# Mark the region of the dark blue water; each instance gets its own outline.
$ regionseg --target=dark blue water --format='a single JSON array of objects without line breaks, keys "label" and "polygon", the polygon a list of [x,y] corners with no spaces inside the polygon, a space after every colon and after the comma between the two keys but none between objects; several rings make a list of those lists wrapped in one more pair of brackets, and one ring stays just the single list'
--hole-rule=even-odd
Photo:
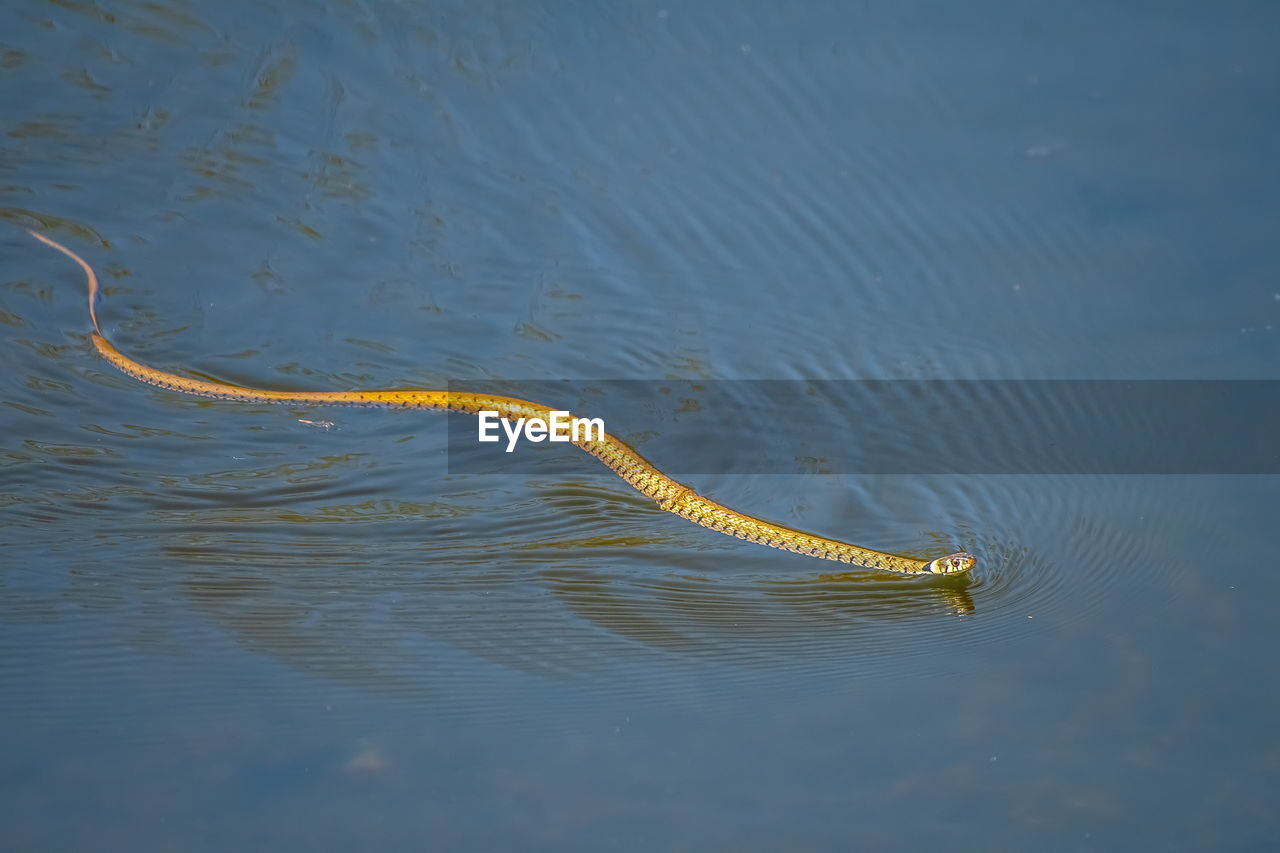
[{"label": "dark blue water", "polygon": [[[758,462],[770,439],[828,423],[833,457],[851,441],[962,447],[1019,417],[1000,398],[961,400],[930,434],[864,436],[858,411],[837,395],[773,407],[738,380],[1280,379],[1280,284],[1276,10],[1271,4],[595,4],[224,2],[0,3],[0,413],[0,848],[17,850],[718,849],[1259,849],[1280,844],[1274,598],[1280,485],[1273,476],[1077,474],[832,473],[824,454]],[[878,575],[747,544],[665,514],[593,460],[558,447],[513,474],[474,474],[457,465],[446,414],[211,402],[149,387],[116,372],[92,350],[81,271],[25,233],[30,227],[70,245],[103,277],[103,331],[127,354],[162,369],[262,387],[336,390],[512,380],[666,380],[691,393],[656,397],[652,423],[614,426],[659,463],[704,441],[708,461],[690,484],[724,504],[796,527],[899,553],[935,556],[962,546],[980,558],[972,577],[933,582]],[[711,398],[753,442],[693,435],[695,411]]]}]

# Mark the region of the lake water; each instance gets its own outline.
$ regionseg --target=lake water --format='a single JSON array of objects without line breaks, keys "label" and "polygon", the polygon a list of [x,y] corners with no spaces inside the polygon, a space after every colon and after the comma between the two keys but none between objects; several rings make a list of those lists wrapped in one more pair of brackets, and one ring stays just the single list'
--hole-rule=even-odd
[{"label": "lake water", "polygon": [[[1278,7],[1267,3],[585,3],[62,0],[0,4],[0,400],[0,847],[6,850],[479,850],[1254,849],[1280,846],[1276,599],[1278,479],[1280,451],[1280,201]],[[93,351],[81,271],[24,230],[39,230],[79,251],[103,278],[103,331],[125,353],[164,370],[273,389],[564,387],[658,464],[724,505],[802,529],[916,557],[969,549],[979,566],[963,579],[914,579],[864,572],[739,541],[669,515],[572,447],[521,448],[519,464],[488,470],[463,438],[471,424],[446,413],[257,405],[185,397],[120,375]],[[954,390],[933,417],[858,403],[869,379]],[[1204,380],[1179,417],[1134,402],[1156,380]],[[1213,425],[1213,393],[1228,380],[1253,381],[1241,431]],[[1064,380],[1097,380],[1118,405],[1064,404]],[[1195,466],[1207,447],[1237,448],[1244,467]],[[1129,465],[1119,437],[1158,450],[1156,466]],[[1064,431],[1083,462],[1035,425],[1079,424]],[[932,464],[874,464],[921,447]]]}]

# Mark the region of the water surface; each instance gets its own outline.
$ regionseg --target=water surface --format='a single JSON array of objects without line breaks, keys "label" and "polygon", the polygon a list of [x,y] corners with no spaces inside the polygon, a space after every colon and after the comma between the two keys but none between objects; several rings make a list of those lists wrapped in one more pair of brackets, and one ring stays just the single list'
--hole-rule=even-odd
[{"label": "water surface", "polygon": [[[913,849],[941,842],[994,849],[1257,848],[1279,843],[1274,644],[1274,476],[1104,473],[831,473],[823,458],[759,458],[806,424],[830,424],[831,455],[859,436],[860,413],[840,395],[810,394],[806,407],[769,405],[747,381],[1276,379],[1280,343],[1274,117],[1276,13],[1270,5],[977,3],[592,5],[239,2],[99,2],[0,5],[0,351],[5,354],[0,480],[0,829],[6,849]],[[100,272],[104,329],[122,351],[160,368],[268,388],[436,387],[498,381],[685,383],[690,395],[656,399],[650,421],[615,427],[652,457],[706,458],[690,484],[719,501],[777,522],[887,550],[935,556],[963,546],[981,560],[970,578],[920,581],[860,572],[722,537],[662,512],[592,460],[552,446],[505,475],[465,471],[444,414],[237,404],[184,397],[119,375],[93,352],[80,271],[26,235],[31,227],[69,244]],[[978,398],[928,434],[878,434],[880,446],[958,441],[1001,429]],[[738,428],[731,435],[696,436],[694,411],[713,398]]]}]

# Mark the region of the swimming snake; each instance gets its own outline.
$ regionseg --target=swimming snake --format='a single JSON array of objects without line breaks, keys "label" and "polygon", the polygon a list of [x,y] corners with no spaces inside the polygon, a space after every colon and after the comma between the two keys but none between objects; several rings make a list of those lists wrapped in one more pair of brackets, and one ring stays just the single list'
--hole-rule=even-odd
[{"label": "swimming snake", "polygon": [[[811,534],[745,515],[708,499],[662,473],[628,444],[612,435],[588,430],[585,436],[573,436],[573,443],[605,464],[631,486],[657,503],[659,507],[704,527],[751,542],[804,555],[900,574],[956,575],[971,570],[977,559],[962,551],[927,561],[886,553]],[[490,410],[507,419],[540,418],[550,423],[551,408],[511,397],[439,390],[284,391],[249,388],[216,381],[193,379],[147,366],[119,352],[103,334],[95,311],[100,286],[92,267],[72,250],[32,230],[32,236],[75,261],[87,276],[93,344],[99,354],[120,371],[142,382],[165,389],[203,397],[248,402],[332,406],[387,407],[442,410],[474,414]]]}]

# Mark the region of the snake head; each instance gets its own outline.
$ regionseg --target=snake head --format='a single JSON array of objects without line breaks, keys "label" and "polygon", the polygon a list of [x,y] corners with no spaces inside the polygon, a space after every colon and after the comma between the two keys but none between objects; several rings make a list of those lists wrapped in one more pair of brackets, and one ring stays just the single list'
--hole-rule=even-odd
[{"label": "snake head", "polygon": [[972,569],[976,563],[976,558],[972,555],[965,552],[958,552],[931,561],[928,565],[926,571],[936,574],[947,575],[964,573]]}]

